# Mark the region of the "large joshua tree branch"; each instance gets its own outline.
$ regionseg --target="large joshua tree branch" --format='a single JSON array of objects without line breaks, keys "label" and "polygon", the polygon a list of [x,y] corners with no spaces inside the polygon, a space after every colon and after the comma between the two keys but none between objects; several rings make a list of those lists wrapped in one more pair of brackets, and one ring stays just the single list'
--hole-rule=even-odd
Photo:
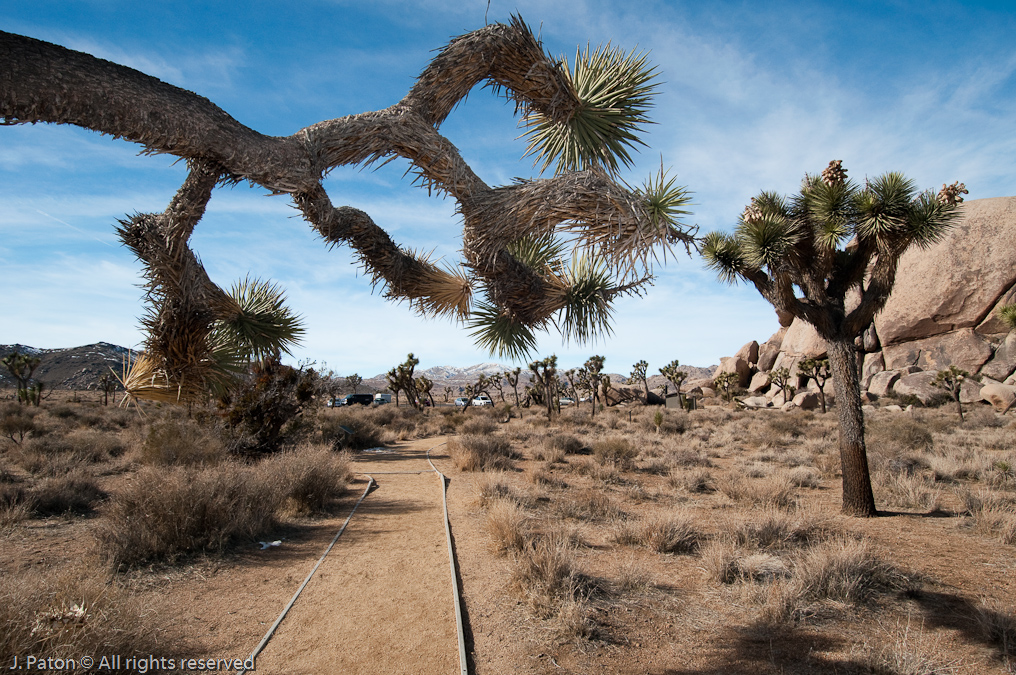
[{"label": "large joshua tree branch", "polygon": [[[147,152],[172,154],[189,161],[193,171],[165,214],[136,217],[124,225],[122,236],[149,268],[155,310],[145,322],[150,331],[170,331],[165,313],[177,316],[187,307],[197,323],[228,311],[227,295],[210,281],[186,243],[217,181],[245,180],[276,193],[289,193],[307,220],[330,244],[349,243],[373,278],[391,298],[411,300],[422,312],[463,316],[470,306],[470,280],[463,274],[442,270],[418,254],[401,249],[366,213],[350,207],[335,207],[321,185],[322,176],[335,167],[404,157],[426,185],[454,197],[464,218],[463,251],[466,265],[483,283],[495,305],[514,320],[530,326],[544,325],[563,303],[560,279],[550,279],[510,255],[505,246],[521,235],[551,233],[563,227],[575,243],[596,249],[624,281],[647,279],[637,269],[648,265],[652,246],[691,240],[691,235],[649,214],[639,191],[620,185],[602,170],[574,172],[503,188],[491,188],[479,178],[437,128],[469,91],[482,82],[507,94],[525,114],[539,114],[557,124],[566,124],[583,105],[567,73],[544,53],[538,41],[520,18],[507,25],[494,24],[454,39],[434,58],[402,101],[386,109],[320,122],[286,137],[269,137],[246,127],[205,98],[126,67],[34,39],[0,32],[0,116],[6,124],[45,122],[76,125],[141,144]],[[185,288],[202,289],[184,302],[173,295]]]}]

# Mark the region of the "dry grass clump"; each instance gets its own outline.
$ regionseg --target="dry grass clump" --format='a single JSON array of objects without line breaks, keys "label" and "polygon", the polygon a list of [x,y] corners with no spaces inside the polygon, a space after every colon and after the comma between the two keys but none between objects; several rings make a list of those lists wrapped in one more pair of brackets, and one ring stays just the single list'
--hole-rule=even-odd
[{"label": "dry grass clump", "polygon": [[492,419],[484,415],[478,415],[472,417],[461,425],[460,432],[465,435],[487,435],[495,433],[498,429],[498,424]]},{"label": "dry grass clump", "polygon": [[527,475],[532,484],[548,487],[559,488],[563,488],[568,487],[566,483],[554,474],[549,464],[533,468]]},{"label": "dry grass clump", "polygon": [[872,473],[872,481],[873,489],[881,501],[887,505],[900,508],[935,510],[938,506],[938,502],[941,490],[935,486],[923,475],[917,475],[905,472],[899,473],[892,473],[886,470],[877,470]]},{"label": "dry grass clump", "polygon": [[961,495],[970,518],[970,523],[974,531],[981,534],[995,537],[1003,543],[1016,546],[1016,497],[983,491],[976,494],[966,490]]},{"label": "dry grass clump", "polygon": [[728,529],[728,538],[737,546],[748,549],[784,550],[806,546],[826,540],[840,533],[840,529],[829,521],[804,516],[798,517],[777,509],[765,509],[731,525]]},{"label": "dry grass clump", "polygon": [[522,551],[530,541],[530,535],[528,527],[528,518],[518,503],[509,499],[495,499],[488,504],[486,511],[485,527],[490,537],[492,551],[500,555],[507,555],[514,552]]},{"label": "dry grass clump", "polygon": [[536,614],[542,618],[554,616],[565,601],[575,601],[583,596],[582,590],[587,584],[576,568],[574,549],[568,538],[563,533],[554,532],[547,535],[532,537],[513,555],[512,586]]},{"label": "dry grass clump", "polygon": [[821,474],[819,470],[810,466],[799,465],[792,468],[787,472],[787,476],[796,487],[803,488],[816,488],[820,487]]},{"label": "dry grass clump", "polygon": [[222,460],[226,453],[224,444],[218,434],[192,420],[164,418],[155,421],[151,424],[137,451],[137,456],[143,463],[161,465],[212,465]]},{"label": "dry grass clump", "polygon": [[78,659],[81,655],[122,654],[160,654],[159,642],[156,638],[156,617],[142,606],[139,600],[112,582],[78,573],[66,572],[55,577],[39,572],[29,571],[0,576],[0,660],[11,665],[18,656],[22,669],[26,655],[31,654]]},{"label": "dry grass clump", "polygon": [[998,647],[1001,653],[1011,665],[1010,658],[1016,658],[1016,606],[1005,603],[997,599],[986,598],[980,601],[976,607],[975,620],[978,628],[985,639]]},{"label": "dry grass clump", "polygon": [[449,439],[448,446],[449,453],[456,467],[461,471],[477,472],[475,471],[506,470],[514,468],[513,459],[519,459],[518,453],[514,451],[509,440],[499,435],[465,435],[457,439]]},{"label": "dry grass clump", "polygon": [[800,584],[803,598],[814,600],[827,599],[857,604],[869,602],[878,596],[887,593],[916,590],[919,577],[902,571],[874,552],[865,540],[845,539],[833,539],[808,549],[795,565],[795,577]]},{"label": "dry grass clump", "polygon": [[930,452],[934,445],[933,434],[927,429],[927,424],[905,415],[894,415],[886,417],[876,417],[868,422],[865,435],[866,446],[871,454],[887,458],[898,458],[909,454]]},{"label": "dry grass clump", "polygon": [[69,513],[87,513],[93,510],[107,495],[99,486],[95,478],[81,467],[68,473],[44,479],[27,493],[26,504],[36,515],[45,516]]},{"label": "dry grass clump", "polygon": [[276,482],[281,486],[285,486],[285,499],[282,505],[283,512],[296,515],[325,512],[330,503],[344,494],[353,476],[347,456],[335,453],[323,446],[307,445],[300,448],[270,456],[257,466],[263,480],[269,484]]},{"label": "dry grass clump", "polygon": [[759,478],[749,478],[736,474],[731,474],[718,481],[717,488],[735,502],[756,507],[768,507],[786,509],[793,509],[796,505],[796,494],[794,484],[785,473],[773,473]]},{"label": "dry grass clump", "polygon": [[632,469],[638,452],[631,444],[627,438],[615,436],[611,436],[597,441],[593,445],[593,455],[597,463],[603,466],[609,465],[623,471]]},{"label": "dry grass clump", "polygon": [[362,450],[382,446],[387,442],[387,435],[385,430],[368,417],[369,410],[341,409],[326,411],[318,416],[318,422],[321,441],[337,451],[344,450]]},{"label": "dry grass clump", "polygon": [[644,547],[659,553],[691,553],[697,550],[704,535],[695,527],[693,519],[690,514],[683,512],[674,512],[667,514],[658,514],[646,520],[636,521],[622,521],[614,524],[612,538],[618,545]]},{"label": "dry grass clump", "polygon": [[616,466],[612,464],[603,465],[593,461],[583,461],[571,464],[572,470],[581,475],[587,476],[594,480],[607,485],[616,485],[624,483],[624,479]]},{"label": "dry grass clump", "polygon": [[672,469],[668,475],[667,483],[672,487],[686,491],[690,493],[703,493],[715,490],[715,482],[711,473],[706,469],[698,468],[700,469],[686,470]]},{"label": "dry grass clump", "polygon": [[600,490],[586,489],[569,499],[561,500],[556,503],[557,513],[562,517],[586,521],[599,520],[618,520],[627,518],[627,514],[607,495]]},{"label": "dry grass clump", "polygon": [[532,506],[532,500],[530,496],[514,487],[507,479],[505,474],[498,472],[490,472],[479,477],[476,482],[477,504],[482,508],[486,508],[497,501],[503,500],[512,502],[519,506]]}]

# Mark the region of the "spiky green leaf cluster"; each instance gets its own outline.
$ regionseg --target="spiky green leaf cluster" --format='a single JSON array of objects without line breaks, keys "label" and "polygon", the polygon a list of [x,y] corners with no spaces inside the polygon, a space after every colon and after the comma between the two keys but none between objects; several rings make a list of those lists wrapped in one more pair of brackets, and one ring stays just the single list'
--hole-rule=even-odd
[{"label": "spiky green leaf cluster", "polygon": [[623,49],[608,45],[593,50],[577,51],[573,68],[563,59],[562,66],[581,103],[566,123],[558,123],[533,109],[523,117],[524,135],[529,143],[525,156],[536,154],[536,163],[542,162],[541,172],[556,163],[557,173],[599,165],[615,173],[621,164],[630,166],[632,161],[628,151],[638,145],[645,145],[638,135],[643,124],[650,123],[646,113],[657,90],[656,68],[648,64],[648,53],[634,51],[626,54]]},{"label": "spiky green leaf cluster", "polygon": [[281,352],[290,353],[291,347],[299,344],[305,331],[299,318],[285,304],[284,291],[276,284],[248,277],[235,284],[228,292],[240,309],[231,319],[217,322],[210,337],[216,360],[222,363],[224,369],[234,371],[245,366],[247,361],[261,359]]},{"label": "spiky green leaf cluster", "polygon": [[471,330],[470,335],[478,346],[502,358],[509,358],[516,361],[526,358],[536,347],[536,338],[532,329],[524,324],[506,315],[494,305],[482,301],[477,303],[472,310],[467,325]]},{"label": "spiky green leaf cluster", "polygon": [[1012,304],[1001,307],[998,312],[998,315],[1002,322],[1011,330],[1016,330],[1016,304]]}]

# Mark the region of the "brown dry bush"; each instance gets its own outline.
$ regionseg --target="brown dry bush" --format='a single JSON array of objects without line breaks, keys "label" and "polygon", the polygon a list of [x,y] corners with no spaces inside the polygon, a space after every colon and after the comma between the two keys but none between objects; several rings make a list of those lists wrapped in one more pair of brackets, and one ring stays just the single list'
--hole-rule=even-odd
[{"label": "brown dry bush", "polygon": [[821,475],[818,469],[810,466],[805,466],[799,465],[792,468],[788,471],[787,475],[790,480],[796,487],[803,488],[816,488],[820,487],[820,483]]},{"label": "brown dry bush", "polygon": [[904,472],[900,473],[892,473],[887,470],[877,470],[872,473],[872,483],[874,492],[884,504],[894,507],[910,509],[922,509],[933,510],[938,507],[938,501],[941,491],[922,475],[917,475]]},{"label": "brown dry bush", "polygon": [[25,502],[34,513],[41,516],[56,515],[67,513],[88,513],[106,498],[106,494],[99,486],[95,478],[81,467],[66,474],[47,478],[41,481],[28,492]]},{"label": "brown dry bush", "polygon": [[487,435],[495,433],[498,429],[498,424],[491,418],[481,413],[477,413],[476,415],[472,416],[461,426],[460,431],[463,435]]},{"label": "brown dry bush", "polygon": [[561,500],[556,503],[556,511],[561,517],[587,521],[594,520],[619,520],[627,518],[627,514],[611,500],[609,496],[598,490],[586,488],[568,500]]},{"label": "brown dry bush", "polygon": [[809,516],[796,516],[778,509],[764,509],[732,523],[726,529],[726,537],[738,546],[747,549],[784,550],[806,546],[832,538],[842,531],[831,521]]},{"label": "brown dry bush", "polygon": [[690,493],[703,493],[715,490],[715,483],[712,474],[706,469],[698,468],[700,469],[686,470],[672,469],[668,476],[667,483],[672,487],[686,491]]},{"label": "brown dry bush", "polygon": [[999,495],[984,491],[975,494],[969,491],[964,491],[961,495],[970,518],[970,524],[975,532],[984,535],[993,536],[1003,543],[1016,546],[1016,497]]},{"label": "brown dry bush", "polygon": [[703,538],[703,534],[698,531],[690,514],[683,512],[675,512],[667,514],[658,514],[646,520],[638,521],[622,521],[614,525],[612,538],[615,543],[624,546],[641,546],[659,553],[680,553],[685,554],[695,552]]},{"label": "brown dry bush", "polygon": [[916,590],[919,584],[919,576],[901,570],[874,552],[865,540],[834,539],[819,544],[805,552],[795,565],[795,577],[801,586],[803,597],[814,600],[827,599],[858,604],[868,602],[883,594]]},{"label": "brown dry bush", "polygon": [[190,467],[144,468],[132,477],[129,483],[106,503],[94,532],[100,557],[115,570],[155,560],[173,561],[182,555],[198,552],[219,552],[231,543],[244,540],[249,541],[277,526],[276,513],[288,495],[260,476],[255,468],[232,462],[224,462],[216,467],[199,469]]},{"label": "brown dry bush", "polygon": [[500,555],[507,555],[511,553],[522,551],[530,542],[531,536],[528,525],[528,518],[525,513],[516,502],[506,499],[497,499],[490,502],[487,508],[485,527],[490,537],[492,551]]},{"label": "brown dry bush", "polygon": [[865,440],[869,453],[875,458],[892,459],[931,451],[934,445],[933,434],[927,429],[927,424],[905,415],[893,415],[889,416],[878,416],[868,422],[866,426]]},{"label": "brown dry bush", "polygon": [[608,465],[613,466],[622,471],[631,469],[638,452],[625,437],[612,436],[597,441],[593,445],[593,456],[598,463],[604,466]]},{"label": "brown dry bush", "polygon": [[124,654],[160,654],[156,617],[143,606],[138,599],[111,581],[68,571],[55,577],[39,572],[29,571],[0,576],[0,660],[11,664],[17,655],[23,665],[26,654],[36,654],[78,660],[82,655],[119,653]]},{"label": "brown dry bush", "polygon": [[793,483],[785,473],[773,473],[760,478],[748,478],[735,474],[731,474],[718,481],[717,488],[731,499],[736,502],[756,507],[767,507],[787,509],[793,509],[796,505],[796,493]]},{"label": "brown dry bush", "polygon": [[88,429],[77,429],[65,434],[55,434],[27,439],[17,450],[17,462],[30,473],[38,475],[57,475],[76,468],[83,463],[97,464],[123,455],[127,445],[116,435]]},{"label": "brown dry bush", "polygon": [[155,421],[151,424],[137,450],[138,459],[143,463],[161,465],[214,465],[226,457],[225,447],[219,434],[214,430],[189,419],[164,418]]},{"label": "brown dry bush", "polygon": [[521,507],[531,506],[533,500],[529,495],[514,487],[503,473],[497,472],[490,472],[479,477],[476,482],[477,504],[482,508],[486,508],[497,501],[502,500],[510,501]]},{"label": "brown dry bush", "polygon": [[366,411],[340,410],[328,411],[319,416],[318,423],[321,440],[335,450],[362,450],[385,445],[385,431],[367,416]]},{"label": "brown dry bush", "polygon": [[447,446],[451,457],[456,467],[461,471],[476,472],[474,471],[508,470],[514,468],[513,459],[518,459],[519,455],[512,447],[510,442],[506,438],[496,435],[465,435],[457,439],[450,439]]},{"label": "brown dry bush", "polygon": [[976,606],[975,619],[978,627],[984,638],[992,644],[997,645],[1004,657],[1016,657],[1016,606],[996,599],[984,598]]},{"label": "brown dry bush", "polygon": [[275,482],[284,487],[286,497],[283,507],[285,512],[295,514],[318,513],[326,511],[331,502],[345,494],[352,475],[349,459],[322,446],[306,445],[297,449],[270,456],[258,465],[259,479],[269,484]]},{"label": "brown dry bush", "polygon": [[574,550],[567,537],[559,532],[533,538],[515,555],[511,581],[514,589],[536,614],[542,618],[554,617],[566,601],[582,598],[586,581],[576,568]]}]

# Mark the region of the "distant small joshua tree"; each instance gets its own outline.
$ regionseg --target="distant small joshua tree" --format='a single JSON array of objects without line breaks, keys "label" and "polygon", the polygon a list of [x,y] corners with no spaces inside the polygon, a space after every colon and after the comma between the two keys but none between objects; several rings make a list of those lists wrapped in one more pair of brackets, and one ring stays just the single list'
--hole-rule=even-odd
[{"label": "distant small joshua tree", "polygon": [[628,380],[628,384],[636,384],[641,383],[644,390],[645,402],[648,406],[649,400],[649,390],[647,380],[647,372],[648,364],[646,360],[641,360],[634,364]]},{"label": "distant small joshua tree", "polygon": [[814,380],[819,388],[819,395],[821,407],[823,413],[827,412],[826,400],[824,392],[824,387],[831,374],[829,368],[829,363],[828,359],[807,358],[798,364],[798,370],[801,375],[808,379]]},{"label": "distant small joshua tree", "polygon": [[931,383],[931,385],[945,390],[955,402],[956,406],[961,422],[963,421],[963,413],[961,399],[961,390],[963,382],[969,377],[969,373],[955,366],[951,365],[948,370],[944,370],[938,371],[935,378]]},{"label": "distant small joshua tree", "polygon": [[684,402],[681,391],[682,385],[687,377],[687,372],[679,370],[680,365],[678,360],[676,359],[669,364],[659,369],[660,373],[675,385],[679,403],[684,407]]},{"label": "distant small joshua tree", "polygon": [[733,393],[738,381],[738,375],[734,372],[726,372],[721,374],[714,379],[714,384],[722,393],[724,400],[730,402],[733,397]]},{"label": "distant small joshua tree", "polygon": [[345,377],[345,379],[347,384],[351,389],[354,396],[357,392],[358,388],[364,379],[356,373],[354,373]]}]

